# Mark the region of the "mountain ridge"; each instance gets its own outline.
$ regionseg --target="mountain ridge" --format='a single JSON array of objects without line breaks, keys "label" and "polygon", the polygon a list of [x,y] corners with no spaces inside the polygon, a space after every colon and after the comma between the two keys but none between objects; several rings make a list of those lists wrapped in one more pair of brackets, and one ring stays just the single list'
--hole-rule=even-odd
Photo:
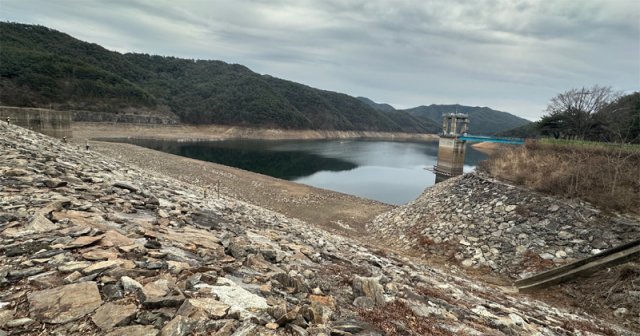
[{"label": "mountain ridge", "polygon": [[7,22],[0,23],[0,105],[31,107],[50,107],[69,110],[77,109],[105,113],[134,113],[173,116],[186,124],[213,124],[291,129],[375,131],[388,132],[439,133],[441,121],[403,110],[397,110],[387,104],[378,104],[364,97],[357,98],[341,93],[316,88],[268,75],[261,75],[240,64],[231,64],[215,60],[198,60],[173,57],[111,51],[97,44],[79,40],[67,34],[47,27]]}]

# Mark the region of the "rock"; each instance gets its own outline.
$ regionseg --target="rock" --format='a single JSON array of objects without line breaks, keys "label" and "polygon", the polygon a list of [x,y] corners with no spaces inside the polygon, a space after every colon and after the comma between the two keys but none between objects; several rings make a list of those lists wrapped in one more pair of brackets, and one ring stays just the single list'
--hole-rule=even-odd
[{"label": "rock", "polygon": [[82,236],[77,238],[66,246],[65,248],[68,249],[82,247],[91,245],[99,241],[104,237],[102,236],[94,236],[96,237],[88,236]]},{"label": "rock", "polygon": [[193,328],[194,324],[195,323],[188,318],[183,316],[177,316],[168,323],[163,327],[160,333],[161,336],[184,336],[190,333]]},{"label": "rock", "polygon": [[214,299],[210,298],[203,298],[199,299],[189,299],[185,300],[176,313],[178,315],[189,317],[200,311],[205,312],[209,318],[214,319],[219,319],[224,318],[227,314],[229,310],[230,306],[222,303]]},{"label": "rock", "polygon": [[364,296],[368,297],[372,299],[376,305],[381,305],[385,303],[384,293],[384,289],[379,283],[379,278],[369,277],[361,277],[356,275],[352,281],[352,285],[353,291],[356,296]]},{"label": "rock", "polygon": [[254,294],[240,287],[232,281],[225,278],[219,278],[219,286],[213,286],[202,284],[197,285],[198,288],[206,288],[219,297],[219,301],[230,306],[230,312],[243,312],[247,310],[265,309],[268,308],[267,301],[262,297]]},{"label": "rock", "polygon": [[143,293],[146,298],[151,298],[162,297],[170,293],[169,283],[167,279],[159,279],[158,280],[146,284],[143,288]]},{"label": "rock", "polygon": [[95,263],[88,267],[82,270],[81,272],[86,275],[96,273],[102,272],[109,269],[113,268],[123,263],[119,260],[106,260],[108,261],[103,261]]},{"label": "rock", "polygon": [[120,299],[124,296],[124,291],[121,285],[122,284],[117,283],[115,284],[109,284],[105,285],[102,289],[102,293],[107,301],[111,301],[115,300]]},{"label": "rock", "polygon": [[104,335],[106,336],[157,336],[159,331],[152,326],[148,325],[143,326],[141,325],[133,325],[124,327],[116,328],[110,332]]},{"label": "rock", "polygon": [[14,314],[13,310],[10,310],[0,309],[0,328],[4,326],[7,322],[13,319],[14,315]]},{"label": "rock", "polygon": [[255,324],[250,321],[245,321],[242,325],[237,328],[233,334],[233,336],[252,336],[257,334],[257,330],[258,328]]},{"label": "rock", "polygon": [[125,325],[135,316],[137,309],[135,305],[131,304],[124,304],[122,305],[110,302],[98,308],[92,317],[92,321],[101,329],[105,331],[117,326],[121,326]]},{"label": "rock", "polygon": [[130,191],[136,193],[139,191],[139,188],[128,182],[122,181],[115,181],[112,186],[118,188],[125,189]]},{"label": "rock", "polygon": [[8,321],[6,324],[6,327],[11,328],[15,328],[25,326],[30,324],[34,322],[34,320],[30,318],[25,318],[27,317],[23,318]]},{"label": "rock", "polygon": [[158,297],[145,298],[144,303],[143,301],[143,306],[148,309],[154,309],[168,307],[177,307],[181,305],[184,301],[185,297],[181,295],[174,295],[170,296]]},{"label": "rock", "polygon": [[83,317],[92,312],[102,304],[102,301],[95,282],[81,282],[83,283],[71,284],[50,289],[35,292],[27,294],[30,315],[38,320],[43,322],[56,324],[69,322]]},{"label": "rock", "polygon": [[627,315],[628,311],[626,308],[622,307],[623,308],[618,308],[613,312],[614,316],[618,317],[622,317],[626,315]]},{"label": "rock", "polygon": [[44,181],[45,186],[46,186],[49,188],[57,188],[65,186],[68,184],[68,183],[69,182],[58,179],[54,178],[55,179],[48,179]]},{"label": "rock", "polygon": [[82,270],[92,265],[92,263],[85,261],[71,261],[59,266],[58,267],[58,271],[65,273],[69,273]]},{"label": "rock", "polygon": [[55,230],[59,227],[54,224],[48,219],[39,213],[32,217],[28,224],[23,227],[10,227],[6,229],[2,232],[2,235],[12,238],[17,238],[33,234],[49,232]]},{"label": "rock", "polygon": [[353,305],[360,308],[371,309],[375,306],[375,302],[372,298],[363,296],[359,296],[361,297],[357,297],[353,302]]},{"label": "rock", "polygon": [[152,249],[160,249],[162,246],[160,242],[156,240],[147,240],[145,244],[144,245],[145,248]]},{"label": "rock", "polygon": [[280,326],[276,323],[270,322],[265,325],[266,328],[271,330],[275,330]]},{"label": "rock", "polygon": [[143,287],[140,283],[133,279],[127,276],[123,276],[120,278],[120,282],[125,293],[133,293],[138,294],[143,292]]},{"label": "rock", "polygon": [[556,258],[565,258],[567,257],[567,253],[564,251],[563,250],[559,250],[558,252],[557,250],[555,254]]},{"label": "rock", "polygon": [[33,266],[35,267],[31,267],[17,270],[9,271],[8,273],[8,277],[14,279],[20,279],[22,278],[31,276],[44,272],[44,267],[40,266]]},{"label": "rock", "polygon": [[542,259],[548,260],[551,260],[555,258],[555,256],[549,253],[544,253],[540,254],[540,256]]}]

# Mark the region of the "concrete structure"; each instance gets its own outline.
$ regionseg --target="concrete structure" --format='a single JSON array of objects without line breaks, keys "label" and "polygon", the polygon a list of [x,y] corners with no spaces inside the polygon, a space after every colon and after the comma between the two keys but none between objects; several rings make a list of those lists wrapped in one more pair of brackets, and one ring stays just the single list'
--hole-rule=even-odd
[{"label": "concrete structure", "polygon": [[16,125],[57,138],[63,138],[61,137],[72,138],[71,124],[72,120],[72,113],[69,111],[62,111],[38,108],[24,108],[18,107],[0,106],[0,120],[5,121],[9,118],[9,122]]},{"label": "concrete structure", "polygon": [[460,136],[467,134],[469,121],[468,115],[459,113],[452,113],[443,115],[443,131],[440,136],[437,165],[434,168],[436,175],[436,183],[445,180],[450,177],[460,175],[463,173],[466,140],[460,140]]}]

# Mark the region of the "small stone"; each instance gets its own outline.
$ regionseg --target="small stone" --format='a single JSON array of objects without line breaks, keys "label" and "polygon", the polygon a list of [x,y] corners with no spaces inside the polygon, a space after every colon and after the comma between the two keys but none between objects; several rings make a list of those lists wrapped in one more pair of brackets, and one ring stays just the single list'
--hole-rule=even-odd
[{"label": "small stone", "polygon": [[6,323],[6,327],[11,328],[21,327],[27,325],[28,325],[34,322],[34,320],[30,318],[25,318],[27,317],[23,318],[22,318],[9,321]]},{"label": "small stone", "polygon": [[461,264],[465,267],[469,267],[473,266],[474,262],[472,259],[467,259],[463,260]]},{"label": "small stone", "polygon": [[153,327],[155,326],[149,325],[131,325],[133,326],[119,327],[104,335],[107,336],[157,336],[159,331]]},{"label": "small stone", "polygon": [[49,180],[45,180],[44,183],[48,188],[56,188],[65,186],[69,183],[67,181],[63,181],[59,179],[47,179]]},{"label": "small stone", "polygon": [[375,303],[371,298],[363,296],[359,296],[361,297],[357,297],[353,302],[353,305],[360,308],[370,309],[374,308],[375,304]]},{"label": "small stone", "polygon": [[226,316],[229,310],[230,306],[222,303],[217,300],[210,298],[202,298],[200,299],[191,299],[185,300],[176,313],[177,315],[181,315],[187,317],[191,316],[199,311],[204,311],[210,318],[215,319],[220,319]]},{"label": "small stone", "polygon": [[111,301],[123,298],[124,296],[124,292],[121,286],[122,285],[115,283],[117,284],[109,284],[105,285],[102,289],[102,293],[107,301]]},{"label": "small stone", "polygon": [[618,317],[622,317],[626,315],[628,312],[628,310],[626,308],[622,307],[623,308],[618,308],[613,312],[614,316]]},{"label": "small stone", "polygon": [[137,309],[135,305],[131,304],[119,305],[111,302],[105,304],[98,308],[92,317],[92,321],[102,330],[108,330],[114,327],[126,324],[135,316]]},{"label": "small stone", "polygon": [[160,333],[161,336],[184,336],[190,334],[195,324],[189,318],[182,316],[177,316],[168,323],[163,327]]},{"label": "small stone", "polygon": [[78,272],[80,271],[75,271],[63,279],[63,282],[66,284],[70,284],[75,282],[82,277],[82,273]]},{"label": "small stone", "polygon": [[280,326],[276,323],[270,322],[265,325],[266,328],[271,330],[275,330]]},{"label": "small stone", "polygon": [[552,254],[548,253],[544,253],[540,254],[540,256],[542,259],[548,260],[551,260],[555,258],[556,257]]},{"label": "small stone", "polygon": [[94,237],[90,236],[82,236],[77,238],[66,246],[67,249],[76,248],[81,247],[88,246],[97,242],[101,240],[103,236],[98,236]]},{"label": "small stone", "polygon": [[567,257],[567,253],[563,250],[560,250],[555,253],[556,258],[565,258]]},{"label": "small stone", "polygon": [[127,276],[123,276],[120,278],[120,282],[125,293],[136,293],[134,294],[142,293],[143,289],[143,286],[138,282],[131,278]]},{"label": "small stone", "polygon": [[19,279],[30,276],[35,275],[44,272],[44,267],[40,266],[34,266],[36,267],[31,267],[23,269],[8,272],[8,278]]},{"label": "small stone", "polygon": [[505,207],[505,211],[510,212],[514,211],[517,207],[517,205],[508,205]]},{"label": "small stone", "polygon": [[372,299],[376,305],[381,305],[385,303],[384,295],[384,291],[383,287],[379,283],[379,278],[371,277],[361,277],[356,275],[352,281],[352,285],[353,291],[356,296],[364,296],[368,297]]},{"label": "small stone", "polygon": [[77,271],[79,271],[88,267],[91,266],[92,263],[85,261],[71,261],[73,262],[68,262],[63,265],[59,266],[58,267],[58,271],[65,273],[69,273]]},{"label": "small stone", "polygon": [[177,307],[181,305],[184,301],[185,297],[181,295],[174,295],[170,296],[151,298],[146,298],[143,303],[143,306],[148,309],[152,309],[168,307]]},{"label": "small stone", "polygon": [[160,249],[162,246],[160,242],[159,241],[150,239],[149,241],[148,239],[144,245],[145,248],[152,249]]},{"label": "small stone", "polygon": [[106,261],[102,261],[94,264],[82,270],[82,273],[86,275],[96,273],[98,273],[117,266],[121,264],[123,262],[119,260],[108,260]]},{"label": "small stone", "polygon": [[559,210],[559,206],[554,204],[554,205],[549,206],[547,210],[550,212],[555,212]]}]

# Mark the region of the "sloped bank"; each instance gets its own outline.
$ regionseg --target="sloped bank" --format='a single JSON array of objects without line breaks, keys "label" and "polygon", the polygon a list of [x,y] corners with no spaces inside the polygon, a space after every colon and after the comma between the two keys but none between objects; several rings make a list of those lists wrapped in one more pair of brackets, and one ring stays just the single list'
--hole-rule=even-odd
[{"label": "sloped bank", "polygon": [[415,248],[425,253],[451,257],[466,267],[489,267],[495,271],[509,275],[514,278],[569,262],[630,241],[640,239],[640,224],[632,219],[620,216],[608,216],[585,204],[574,203],[547,196],[522,188],[500,182],[480,173],[470,173],[438,184],[428,189],[416,200],[377,217],[367,228],[389,240],[395,242],[399,248],[410,249]]},{"label": "sloped bank", "polygon": [[[0,335],[122,335],[180,335],[201,334],[245,336],[254,335],[444,335],[464,334],[471,335],[550,335],[592,332],[612,334],[630,334],[627,330],[588,315],[571,313],[524,296],[509,294],[499,287],[479,283],[397,255],[374,252],[352,240],[331,234],[305,223],[229,197],[219,198],[204,197],[204,189],[128,165],[91,151],[79,150],[75,146],[0,122]],[[379,316],[393,316],[392,321]]]}]

